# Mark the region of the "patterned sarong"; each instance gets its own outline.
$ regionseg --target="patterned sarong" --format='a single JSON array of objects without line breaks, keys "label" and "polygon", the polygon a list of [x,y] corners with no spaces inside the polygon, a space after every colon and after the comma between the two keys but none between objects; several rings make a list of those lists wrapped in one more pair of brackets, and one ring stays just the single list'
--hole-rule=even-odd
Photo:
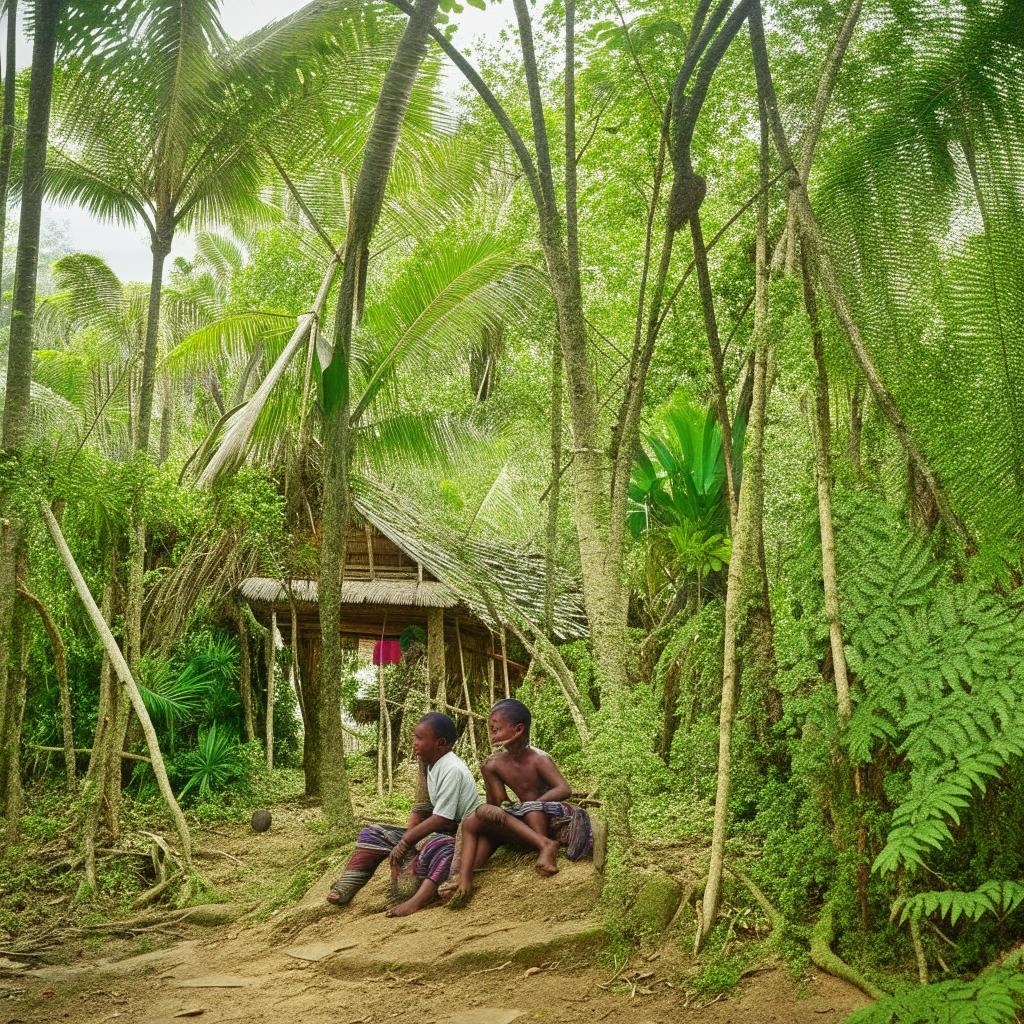
[{"label": "patterned sarong", "polygon": [[549,818],[553,836],[565,850],[566,856],[570,861],[577,861],[592,855],[594,842],[592,826],[588,812],[581,807],[558,801],[534,801],[515,802],[503,808],[512,816],[522,819],[529,813],[541,811]]},{"label": "patterned sarong", "polygon": [[341,877],[332,884],[331,888],[335,896],[329,900],[339,906],[348,903],[360,889],[366,885],[381,862],[387,859],[392,850],[402,838],[406,830],[401,826],[381,824],[373,824],[360,830],[353,852]]},{"label": "patterned sarong", "polygon": [[413,875],[422,881],[428,879],[438,885],[447,880],[450,874],[455,848],[455,838],[450,834],[434,833],[427,837],[419,848],[411,868]]}]

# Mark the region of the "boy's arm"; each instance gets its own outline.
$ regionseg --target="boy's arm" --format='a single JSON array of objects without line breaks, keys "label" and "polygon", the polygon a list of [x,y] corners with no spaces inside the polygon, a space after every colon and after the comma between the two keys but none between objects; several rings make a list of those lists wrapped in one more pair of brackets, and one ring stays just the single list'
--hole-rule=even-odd
[{"label": "boy's arm", "polygon": [[455,833],[455,822],[451,819],[436,814],[432,814],[407,828],[401,839],[392,850],[389,856],[389,860],[393,866],[400,866],[402,862],[415,845],[424,837],[434,832]]},{"label": "boy's arm", "polygon": [[504,783],[494,763],[495,759],[491,758],[482,764],[481,771],[485,786],[485,802],[500,807],[509,797]]},{"label": "boy's arm", "polygon": [[542,802],[555,801],[565,801],[572,793],[571,787],[565,779],[551,757],[547,755],[539,755],[538,760],[538,773],[541,779],[549,787],[537,799]]}]

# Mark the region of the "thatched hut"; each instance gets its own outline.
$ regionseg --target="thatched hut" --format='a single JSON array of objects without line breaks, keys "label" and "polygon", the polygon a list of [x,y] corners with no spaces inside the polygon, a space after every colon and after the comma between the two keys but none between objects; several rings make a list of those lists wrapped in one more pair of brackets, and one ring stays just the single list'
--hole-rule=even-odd
[{"label": "thatched hut", "polygon": [[[409,501],[379,487],[363,483],[356,494],[354,522],[346,538],[342,634],[353,648],[361,641],[396,640],[413,626],[426,633],[426,695],[433,706],[472,720],[465,712],[483,696],[504,693],[520,679],[527,666],[509,657],[505,628],[510,624],[519,637],[543,630],[545,615],[544,560],[528,553],[456,535],[438,524]],[[239,585],[239,594],[262,624],[269,626],[272,620],[295,652],[306,739],[307,788],[315,788],[313,777],[319,747],[314,715],[306,710],[318,707],[321,635],[316,580],[249,577]],[[551,615],[551,632],[558,641],[585,635],[585,621],[577,594],[560,579]]]}]

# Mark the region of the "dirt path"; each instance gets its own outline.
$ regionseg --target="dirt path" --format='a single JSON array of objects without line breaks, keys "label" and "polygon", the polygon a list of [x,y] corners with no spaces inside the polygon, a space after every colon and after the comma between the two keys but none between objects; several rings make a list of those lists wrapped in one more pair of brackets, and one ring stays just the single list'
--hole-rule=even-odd
[{"label": "dirt path", "polygon": [[[296,910],[213,929],[193,929],[184,941],[122,959],[126,949],[111,947],[90,959],[29,969],[0,965],[0,1024],[52,1021],[160,1024],[192,1019],[209,1023],[301,1021],[305,1024],[379,1024],[393,1020],[432,1024],[510,1024],[514,1021],[579,1024],[626,1019],[643,1024],[697,1020],[709,1024],[779,1022],[832,1024],[866,1002],[861,994],[828,976],[810,977],[799,992],[785,969],[770,963],[714,1003],[687,990],[683,955],[673,943],[646,958],[636,955],[617,976],[601,953],[606,940],[595,910],[600,880],[589,864],[565,865],[555,878],[540,881],[523,861],[506,861],[482,874],[478,895],[465,910],[432,909],[405,920],[384,918],[385,883],[374,881],[346,911],[331,911],[300,930],[286,934],[281,922],[319,913],[332,870],[313,887]],[[309,832],[304,810],[276,815],[275,830],[258,840],[233,827],[220,830],[219,848],[231,856],[214,858],[209,873],[223,896],[260,900],[279,889],[301,862],[302,846],[295,841]]]}]

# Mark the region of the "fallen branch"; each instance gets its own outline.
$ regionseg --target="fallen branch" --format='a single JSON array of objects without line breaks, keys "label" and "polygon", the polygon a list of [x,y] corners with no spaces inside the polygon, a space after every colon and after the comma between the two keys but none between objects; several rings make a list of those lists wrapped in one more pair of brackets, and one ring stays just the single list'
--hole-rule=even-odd
[{"label": "fallen branch", "polygon": [[[123,759],[150,764],[152,763],[149,757],[125,751],[122,751],[121,756]],[[65,753],[64,747],[51,746],[35,744],[29,744],[30,749],[46,752]],[[74,748],[74,754],[92,754],[92,748]]]},{"label": "fallen branch", "polygon": [[152,768],[160,792],[173,819],[181,841],[184,861],[188,863],[191,857],[191,837],[186,820],[172,790],[153,724],[136,682],[118,644],[96,603],[49,506],[40,500],[40,509],[48,530],[83,605],[119,678],[123,684],[143,730],[152,763]]}]

